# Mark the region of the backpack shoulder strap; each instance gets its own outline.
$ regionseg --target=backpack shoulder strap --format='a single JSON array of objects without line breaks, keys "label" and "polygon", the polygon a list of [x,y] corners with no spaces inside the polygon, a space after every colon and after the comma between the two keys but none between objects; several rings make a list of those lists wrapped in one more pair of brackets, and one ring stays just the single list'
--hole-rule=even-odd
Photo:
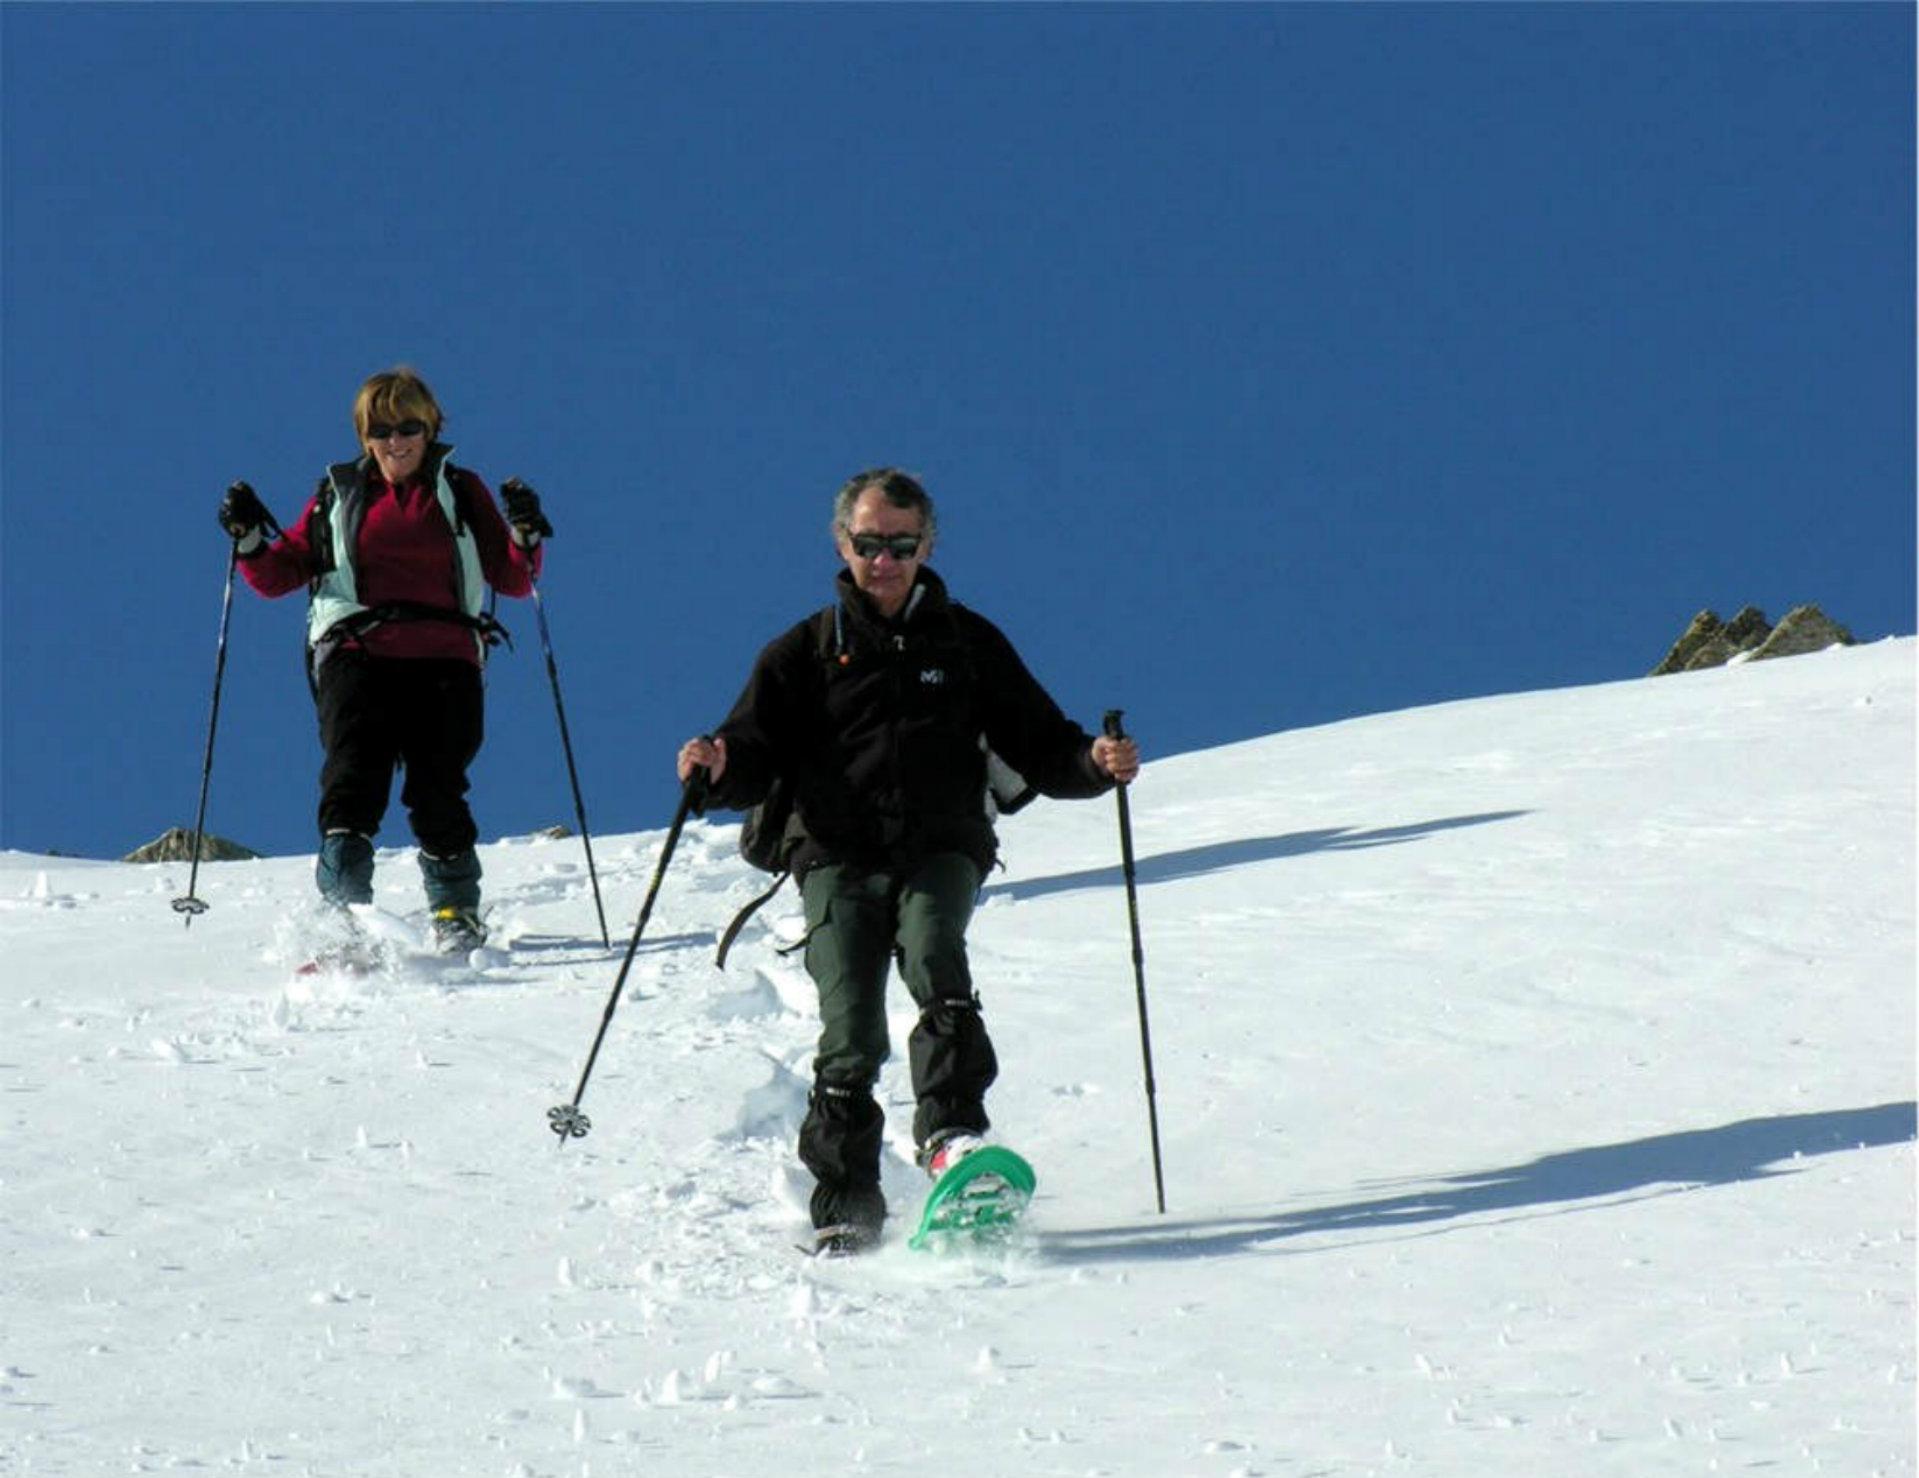
[{"label": "backpack shoulder strap", "polygon": [[828,665],[843,665],[846,658],[846,645],[842,607],[836,602],[822,608],[814,618],[815,650],[821,661]]},{"label": "backpack shoulder strap", "polygon": [[790,875],[790,869],[779,873],[770,886],[740,909],[722,935],[719,941],[715,962],[715,969],[723,970],[728,952],[750,918],[780,890]]},{"label": "backpack shoulder strap", "polygon": [[470,481],[473,474],[448,460],[443,460],[441,470],[452,493],[455,517],[453,531],[456,539],[461,536],[472,521],[469,511],[470,500],[472,496]]},{"label": "backpack shoulder strap", "polygon": [[338,496],[337,469],[330,468],[318,479],[308,525],[309,543],[316,571],[323,573],[336,567],[332,522],[333,506]]}]

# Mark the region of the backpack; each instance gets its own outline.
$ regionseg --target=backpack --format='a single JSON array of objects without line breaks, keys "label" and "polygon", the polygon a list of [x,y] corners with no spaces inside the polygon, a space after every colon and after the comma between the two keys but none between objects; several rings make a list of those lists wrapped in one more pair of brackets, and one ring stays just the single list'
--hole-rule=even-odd
[{"label": "backpack", "polygon": [[789,870],[787,860],[801,835],[793,810],[791,790],[784,776],[776,778],[764,799],[748,810],[741,824],[739,846],[742,857],[758,870],[783,876]]},{"label": "backpack", "polygon": [[[776,776],[764,798],[747,811],[741,824],[739,844],[742,857],[758,870],[776,875],[771,886],[740,909],[721,937],[716,956],[716,968],[723,969],[727,953],[748,920],[778,892],[791,872],[791,857],[806,833],[795,811],[792,787],[785,775]],[[1039,792],[991,749],[982,733],[979,740],[987,765],[986,807],[989,821],[1000,815],[1010,815],[1029,803]],[[822,609],[814,619],[817,654],[824,665],[835,666],[845,650],[841,608],[836,604]],[[800,946],[790,945],[777,952],[784,953]]]}]

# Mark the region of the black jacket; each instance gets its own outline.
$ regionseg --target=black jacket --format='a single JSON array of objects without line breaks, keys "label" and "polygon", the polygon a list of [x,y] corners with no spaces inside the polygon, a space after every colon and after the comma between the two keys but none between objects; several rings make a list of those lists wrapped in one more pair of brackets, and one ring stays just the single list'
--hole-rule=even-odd
[{"label": "black jacket", "polygon": [[965,853],[985,872],[995,859],[996,839],[985,805],[986,765],[981,739],[1041,793],[1063,799],[1096,796],[1114,784],[1091,762],[1091,737],[1061,712],[995,625],[949,598],[942,579],[923,567],[902,617],[886,622],[842,571],[834,639],[822,642],[819,615],[800,621],[763,649],[744,690],[717,734],[727,742],[727,766],[710,799],[718,806],[745,809],[762,800],[776,776],[787,777],[805,836],[792,860],[798,875],[823,861],[892,869],[941,850]]}]

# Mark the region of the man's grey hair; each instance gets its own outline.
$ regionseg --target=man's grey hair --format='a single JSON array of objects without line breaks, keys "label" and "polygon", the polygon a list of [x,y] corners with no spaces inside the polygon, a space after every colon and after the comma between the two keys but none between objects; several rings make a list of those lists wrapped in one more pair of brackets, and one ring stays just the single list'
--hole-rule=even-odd
[{"label": "man's grey hair", "polygon": [[850,531],[850,520],[855,503],[870,488],[878,488],[887,502],[895,507],[920,512],[924,542],[929,548],[937,536],[937,516],[934,502],[921,483],[911,474],[895,467],[879,467],[857,473],[840,488],[835,498],[832,525],[835,536]]}]

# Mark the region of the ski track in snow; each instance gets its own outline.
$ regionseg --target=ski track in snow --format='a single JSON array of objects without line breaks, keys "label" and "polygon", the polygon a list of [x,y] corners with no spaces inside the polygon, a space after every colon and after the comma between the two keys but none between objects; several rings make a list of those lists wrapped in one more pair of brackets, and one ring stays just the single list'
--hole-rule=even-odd
[{"label": "ski track in snow", "polygon": [[[411,849],[380,851],[373,971],[295,976],[325,932],[308,907],[310,858],[202,865],[198,890],[214,907],[187,929],[168,908],[188,869],[0,855],[0,1125],[0,1472],[572,1475],[802,1472],[1207,1475],[1818,1473],[1860,1478],[1913,1472],[1913,651],[1905,640],[1762,667],[1419,709],[1153,763],[1132,797],[1169,1213],[1154,1213],[1132,975],[1110,804],[1042,804],[1003,825],[1008,867],[988,882],[973,933],[975,970],[1004,1063],[993,1114],[1041,1175],[1029,1226],[1008,1251],[933,1257],[903,1247],[925,1180],[912,1166],[904,1062],[887,1067],[889,1243],[857,1261],[804,1259],[806,1180],[790,1149],[809,1087],[813,1015],[789,884],[714,971],[716,934],[758,885],[725,818],[688,824],[583,1102],[593,1131],[559,1144],[545,1120],[576,1084],[664,833],[596,841],[613,949],[603,948],[577,842],[510,839],[483,849],[493,944],[462,960],[427,956]],[[895,986],[895,1047],[912,1016]]]}]

